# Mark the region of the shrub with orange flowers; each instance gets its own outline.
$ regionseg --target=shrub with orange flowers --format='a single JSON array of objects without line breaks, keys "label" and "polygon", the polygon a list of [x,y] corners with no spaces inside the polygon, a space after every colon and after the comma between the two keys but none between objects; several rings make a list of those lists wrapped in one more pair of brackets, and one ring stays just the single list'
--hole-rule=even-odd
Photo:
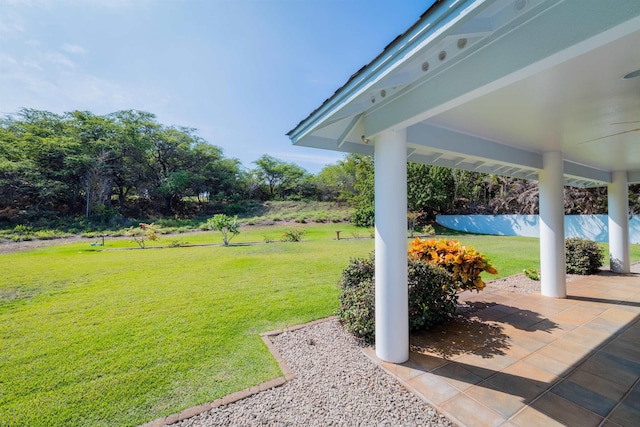
[{"label": "shrub with orange flowers", "polygon": [[451,273],[458,290],[474,290],[479,291],[485,288],[485,284],[480,275],[483,271],[493,275],[498,273],[487,258],[472,247],[463,245],[457,240],[434,239],[428,240],[424,240],[417,238],[412,241],[409,251],[410,258],[418,259],[441,266]]}]

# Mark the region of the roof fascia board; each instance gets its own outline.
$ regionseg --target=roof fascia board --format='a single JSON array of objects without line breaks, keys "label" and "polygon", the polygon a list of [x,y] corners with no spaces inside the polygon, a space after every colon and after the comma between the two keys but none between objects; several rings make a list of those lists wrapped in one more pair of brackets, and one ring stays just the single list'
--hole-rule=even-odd
[{"label": "roof fascia board", "polygon": [[407,142],[440,151],[455,153],[470,156],[476,159],[492,161],[528,168],[541,169],[543,164],[541,154],[523,150],[488,140],[423,123],[418,123],[407,128]]},{"label": "roof fascia board", "polygon": [[404,35],[386,49],[360,72],[356,73],[354,78],[349,81],[320,107],[291,131],[288,135],[294,144],[331,115],[366,90],[379,79],[397,66],[402,58],[430,43],[440,36],[454,23],[464,18],[470,11],[483,4],[486,0],[447,0],[434,4],[434,10],[418,22]]},{"label": "roof fascia board", "polygon": [[374,152],[373,144],[368,145],[346,141],[339,145],[337,141],[332,139],[310,135],[305,137],[303,146],[313,148],[317,148],[342,152],[369,155],[373,156]]},{"label": "roof fascia board", "polygon": [[[566,0],[562,2],[549,2],[549,7],[553,7],[554,13],[539,14],[522,25],[515,31],[510,29],[487,45],[447,69],[441,69],[439,73],[408,91],[373,108],[365,116],[365,131],[368,138],[388,129],[405,127],[433,116],[512,83],[586,52],[636,30],[640,24],[640,3],[636,0],[617,0],[615,8],[601,0]],[[500,58],[498,66],[488,58]],[[584,15],[575,12],[581,10],[590,11]]]},{"label": "roof fascia board", "polygon": [[628,173],[628,181],[631,185],[632,184],[640,183],[640,171],[631,171],[629,172]]}]

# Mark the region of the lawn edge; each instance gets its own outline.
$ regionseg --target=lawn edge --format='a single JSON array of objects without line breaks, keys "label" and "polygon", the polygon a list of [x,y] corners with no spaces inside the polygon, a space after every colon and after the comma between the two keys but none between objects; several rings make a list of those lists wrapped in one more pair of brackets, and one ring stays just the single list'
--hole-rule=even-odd
[{"label": "lawn edge", "polygon": [[203,413],[210,410],[242,400],[263,391],[281,386],[294,378],[294,374],[289,367],[273,344],[271,338],[287,332],[295,331],[304,328],[329,321],[335,320],[335,316],[324,318],[282,329],[265,332],[259,335],[267,347],[273,358],[276,360],[283,375],[273,379],[233,393],[210,402],[208,402],[186,409],[174,414],[159,418],[141,425],[138,427],[161,427],[176,423]]}]

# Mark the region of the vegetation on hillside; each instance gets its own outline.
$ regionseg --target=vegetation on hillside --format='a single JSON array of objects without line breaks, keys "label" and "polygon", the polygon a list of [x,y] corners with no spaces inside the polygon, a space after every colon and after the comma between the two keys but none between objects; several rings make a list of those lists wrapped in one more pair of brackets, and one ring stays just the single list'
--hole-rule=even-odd
[{"label": "vegetation on hillside", "polygon": [[[160,124],[152,113],[127,110],[100,116],[86,111],[73,111],[61,115],[33,109],[22,109],[17,114],[0,119],[0,230],[19,226],[64,231],[71,224],[81,223],[83,228],[125,228],[143,221],[149,222],[172,218],[205,220],[215,214],[237,215],[241,218],[252,216],[251,211],[267,201],[321,201],[341,205],[354,210],[349,219],[357,225],[372,227],[374,214],[374,166],[372,157],[350,154],[314,175],[299,166],[265,154],[252,163],[253,169],[245,169],[237,159],[225,157],[222,149],[203,140],[194,129]],[[421,164],[408,163],[408,210],[421,213],[418,226],[428,223],[438,214],[463,213],[538,213],[537,182]],[[581,189],[565,187],[565,211],[569,214],[606,213],[606,189]],[[631,185],[630,190],[632,213],[640,211],[640,185]],[[334,221],[336,217],[327,213],[324,221]]]}]

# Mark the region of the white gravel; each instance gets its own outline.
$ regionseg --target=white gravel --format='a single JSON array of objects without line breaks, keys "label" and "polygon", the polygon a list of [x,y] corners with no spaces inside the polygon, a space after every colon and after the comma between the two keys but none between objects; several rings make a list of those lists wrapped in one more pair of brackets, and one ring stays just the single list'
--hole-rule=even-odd
[{"label": "white gravel", "polygon": [[430,406],[406,390],[366,357],[357,343],[341,326],[336,320],[331,320],[273,337],[273,343],[294,374],[294,379],[279,387],[267,390],[237,402],[208,411],[173,425],[182,427],[223,426],[453,426],[448,420],[434,411]]}]

